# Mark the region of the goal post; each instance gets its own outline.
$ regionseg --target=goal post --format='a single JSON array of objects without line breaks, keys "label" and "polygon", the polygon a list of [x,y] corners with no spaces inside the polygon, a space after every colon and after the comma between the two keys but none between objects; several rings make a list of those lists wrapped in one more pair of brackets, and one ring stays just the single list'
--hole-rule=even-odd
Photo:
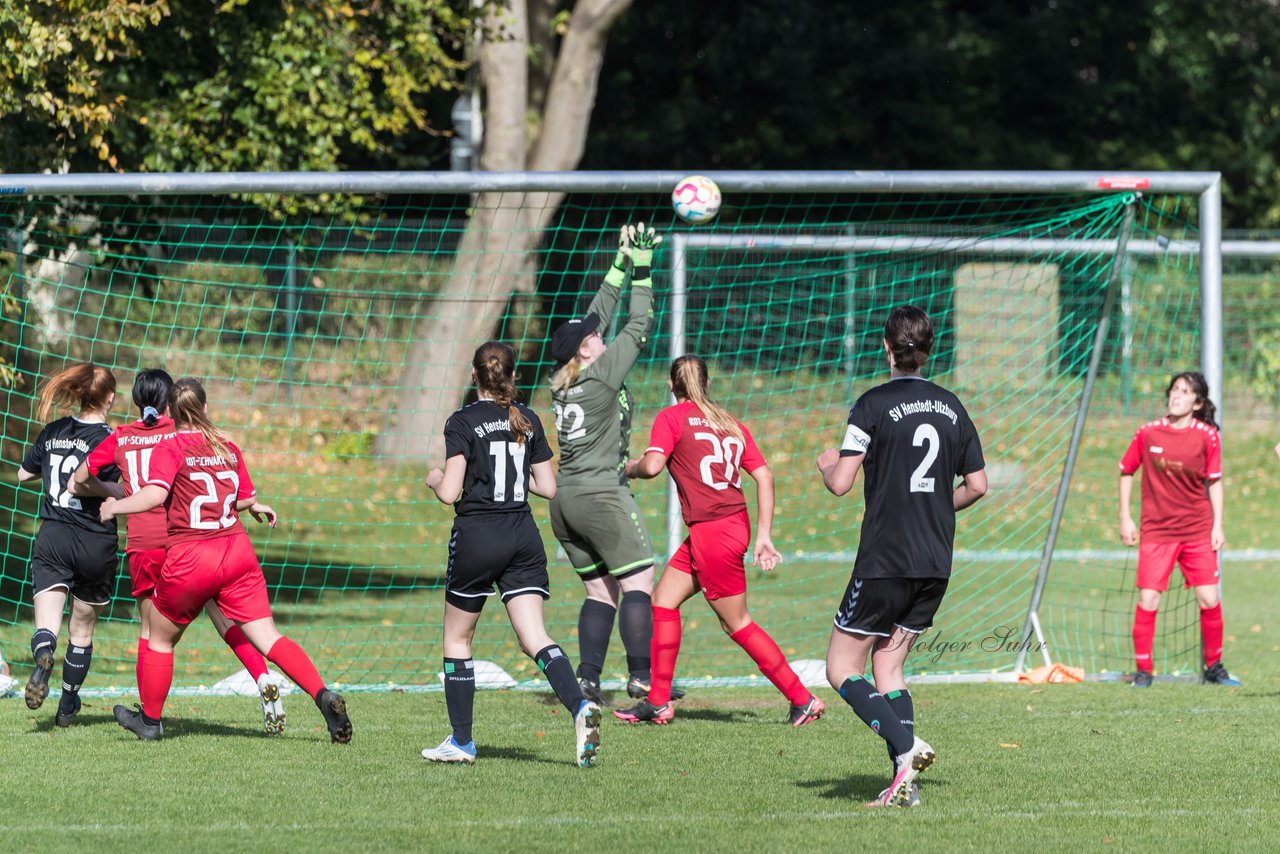
[{"label": "goal post", "polygon": [[[433,501],[420,479],[438,459],[378,452],[387,431],[439,420],[465,400],[456,354],[496,336],[518,347],[522,388],[551,434],[548,340],[556,323],[584,310],[612,258],[618,225],[652,221],[667,238],[654,257],[656,327],[628,382],[637,402],[631,448],[642,448],[654,415],[668,401],[665,378],[671,356],[694,351],[712,362],[712,393],[751,426],[778,481],[775,541],[787,561],[769,576],[751,568],[752,612],[795,661],[818,661],[857,546],[860,499],[836,500],[822,490],[812,458],[838,439],[851,401],[886,375],[877,340],[889,307],[916,300],[939,321],[940,349],[926,373],[957,389],[979,423],[992,479],[992,493],[960,519],[955,580],[929,644],[908,662],[914,678],[1010,678],[1044,641],[1053,659],[1103,672],[1120,667],[1126,558],[1102,547],[1114,526],[1087,534],[1101,505],[1114,517],[1114,445],[1138,423],[1114,405],[1122,387],[1199,363],[1221,412],[1223,381],[1220,205],[1218,173],[962,172],[710,172],[726,201],[716,221],[695,227],[673,219],[669,199],[676,172],[0,175],[0,392],[8,403],[0,431],[5,459],[17,461],[39,429],[32,404],[39,382],[68,361],[91,359],[114,369],[122,389],[113,419],[119,424],[134,371],[154,366],[206,379],[215,417],[242,444],[261,493],[277,498],[283,524],[271,534],[251,527],[281,626],[315,652],[323,672],[349,686],[434,688],[441,653],[440,596],[451,511]],[[31,617],[25,564],[36,528],[34,490],[0,486],[0,503],[13,518],[0,558],[0,654],[22,663]],[[760,685],[762,680],[694,602],[677,680]],[[544,502],[534,507],[547,546],[554,593],[546,611],[551,635],[576,657],[575,629],[582,590],[550,533]],[[202,623],[184,641],[176,682],[190,691],[215,684],[238,668]],[[127,686],[134,614],[123,574],[95,647]],[[477,633],[475,656],[495,663],[517,685],[540,679],[492,613]],[[662,559],[680,518],[659,482],[634,487]],[[606,684],[625,676],[616,639],[606,663]],[[425,407],[405,382],[428,386],[438,403]],[[1195,301],[1193,334],[1171,336]],[[1078,423],[1092,395],[1101,422]],[[1177,647],[1169,666],[1191,660]],[[1105,481],[1092,461],[1108,458]]]}]

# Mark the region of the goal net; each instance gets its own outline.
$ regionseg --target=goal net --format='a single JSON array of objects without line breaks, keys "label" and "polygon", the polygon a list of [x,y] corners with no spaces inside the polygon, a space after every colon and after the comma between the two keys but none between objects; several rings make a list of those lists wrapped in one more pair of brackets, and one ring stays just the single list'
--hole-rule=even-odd
[{"label": "goal net", "polygon": [[[467,185],[299,190],[291,186],[139,187],[115,195],[86,178],[82,192],[15,188],[1,197],[0,393],[4,393],[3,456],[15,465],[39,430],[33,403],[41,381],[71,362],[90,360],[112,368],[120,384],[115,423],[138,415],[124,410],[134,373],[153,366],[206,381],[212,416],[243,448],[260,494],[281,513],[274,532],[247,522],[265,570],[278,623],[313,654],[327,679],[353,686],[434,686],[441,656],[442,586],[452,514],[421,483],[428,467],[442,463],[437,435],[446,415],[466,400],[465,366],[475,345],[495,336],[517,346],[525,398],[551,426],[549,334],[557,323],[583,310],[611,262],[618,225],[643,220],[668,237],[655,258],[656,330],[627,383],[638,402],[631,448],[639,454],[654,416],[667,403],[666,372],[673,353],[698,353],[711,362],[713,395],[751,427],[778,481],[775,541],[786,560],[773,574],[748,567],[751,612],[794,661],[820,661],[858,545],[862,487],[840,500],[824,492],[813,461],[821,449],[838,444],[852,400],[889,376],[880,341],[885,317],[896,304],[918,304],[936,320],[939,345],[925,374],[957,392],[979,427],[991,492],[959,519],[953,580],[939,618],[908,661],[913,675],[1012,675],[1022,649],[1029,667],[1051,659],[1101,673],[1129,670],[1134,558],[1116,539],[1116,463],[1139,423],[1163,413],[1163,384],[1172,372],[1200,368],[1200,267],[1195,247],[1194,194],[812,190],[755,176],[738,186],[725,178],[726,206],[713,224],[692,227],[673,219],[660,176],[618,174],[614,180],[505,188],[490,175]],[[27,570],[40,492],[5,481],[0,498],[11,520],[0,553],[0,651],[21,670],[32,621]],[[702,602],[689,602],[677,681],[698,684],[764,684]],[[130,687],[138,627],[123,564],[115,597],[95,640],[95,686]],[[576,659],[576,623],[583,590],[551,535],[545,502],[534,502],[550,560],[549,632]],[[1161,612],[1156,665],[1163,673],[1196,668],[1199,638],[1193,601],[1171,591]],[[214,685],[240,668],[203,619],[180,646],[175,681],[188,689]],[[539,679],[494,603],[480,622],[474,653],[526,685]],[[661,562],[677,526],[663,480],[634,486]],[[1029,605],[1042,575],[1038,631],[1024,644]],[[613,639],[605,679],[626,677],[621,644]],[[1071,441],[1087,386],[1092,394],[1088,420],[1077,444]],[[1064,504],[1057,493],[1074,446],[1075,474]],[[1051,566],[1044,549],[1057,532]]]}]

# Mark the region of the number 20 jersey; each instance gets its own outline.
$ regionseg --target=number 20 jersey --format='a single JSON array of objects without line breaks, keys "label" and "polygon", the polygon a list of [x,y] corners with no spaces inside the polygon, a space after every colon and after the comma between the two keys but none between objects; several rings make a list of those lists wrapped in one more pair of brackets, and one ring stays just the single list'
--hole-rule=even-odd
[{"label": "number 20 jersey", "polygon": [[168,545],[246,533],[235,507],[236,501],[256,497],[256,492],[240,450],[234,443],[228,442],[231,460],[218,456],[201,433],[194,431],[178,431],[175,436],[156,445],[150,459],[150,473],[146,485],[158,485],[170,490],[165,503],[168,521]]},{"label": "number 20 jersey", "polygon": [[746,509],[741,483],[741,471],[751,472],[767,464],[749,430],[738,421],[743,434],[742,441],[711,426],[698,406],[689,400],[660,410],[655,420],[646,452],[658,452],[669,458],[668,469],[676,484],[685,525],[725,518]]},{"label": "number 20 jersey", "polygon": [[858,399],[850,413],[840,456],[864,455],[865,509],[854,572],[856,578],[946,578],[950,577],[955,526],[953,499],[956,478],[982,470],[985,466],[977,430],[957,396],[937,385],[918,377],[900,377],[869,390]]},{"label": "number 20 jersey", "polygon": [[446,459],[461,455],[467,460],[462,493],[454,506],[458,516],[497,512],[529,512],[528,493],[531,465],[551,460],[552,455],[542,424],[534,412],[520,403],[513,404],[532,425],[521,444],[509,426],[509,410],[489,400],[479,400],[454,412],[445,424]]}]

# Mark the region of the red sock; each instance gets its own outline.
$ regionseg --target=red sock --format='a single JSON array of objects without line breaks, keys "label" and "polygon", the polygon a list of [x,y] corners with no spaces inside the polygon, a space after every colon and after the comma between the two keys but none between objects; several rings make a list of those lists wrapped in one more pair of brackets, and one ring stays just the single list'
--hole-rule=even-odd
[{"label": "red sock", "polygon": [[141,666],[139,682],[139,692],[144,716],[157,720],[161,718],[166,699],[171,687],[174,667],[174,655],[172,651],[162,652],[148,648]]},{"label": "red sock", "polygon": [[1200,610],[1201,627],[1203,640],[1203,653],[1206,669],[1220,662],[1222,656],[1224,625],[1220,604],[1210,608]]},{"label": "red sock", "polygon": [[267,659],[274,663],[294,682],[314,699],[326,687],[311,659],[299,645],[287,637],[281,637],[268,652]]},{"label": "red sock", "polygon": [[1154,672],[1152,655],[1157,611],[1144,609],[1140,605],[1136,607],[1133,630],[1133,639],[1137,669],[1141,671]]},{"label": "red sock", "polygon": [[743,648],[755,662],[760,670],[793,705],[804,705],[810,700],[810,692],[803,685],[790,666],[781,650],[772,638],[757,624],[753,622],[729,636],[733,641]]},{"label": "red sock", "polygon": [[135,668],[135,674],[136,682],[140,689],[142,678],[142,673],[149,642],[147,638],[140,637],[138,641],[137,650],[137,656]]},{"label": "red sock", "polygon": [[651,678],[648,699],[651,704],[660,707],[670,702],[670,690],[680,646],[682,629],[680,611],[654,605],[652,609],[653,613],[653,631],[651,645]]},{"label": "red sock", "polygon": [[251,644],[238,625],[232,625],[227,631],[224,637],[224,641],[240,661],[256,682],[263,675],[267,673],[266,660],[258,650]]}]

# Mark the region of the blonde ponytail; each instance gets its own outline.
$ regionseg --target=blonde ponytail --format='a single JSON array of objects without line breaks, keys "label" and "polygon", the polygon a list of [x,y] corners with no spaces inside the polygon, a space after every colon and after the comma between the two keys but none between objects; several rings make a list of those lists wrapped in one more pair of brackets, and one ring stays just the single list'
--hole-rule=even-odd
[{"label": "blonde ponytail", "polygon": [[216,427],[205,411],[207,396],[200,382],[192,377],[185,377],[175,381],[170,391],[169,401],[170,413],[177,427],[192,428],[200,432],[214,453],[230,465],[234,465],[228,437]]},{"label": "blonde ponytail", "polygon": [[682,398],[693,402],[702,412],[707,421],[718,431],[742,440],[744,436],[738,422],[720,405],[711,399],[707,393],[708,373],[706,362],[701,357],[690,355],[678,357],[672,364],[670,374],[673,392],[677,398]]}]

